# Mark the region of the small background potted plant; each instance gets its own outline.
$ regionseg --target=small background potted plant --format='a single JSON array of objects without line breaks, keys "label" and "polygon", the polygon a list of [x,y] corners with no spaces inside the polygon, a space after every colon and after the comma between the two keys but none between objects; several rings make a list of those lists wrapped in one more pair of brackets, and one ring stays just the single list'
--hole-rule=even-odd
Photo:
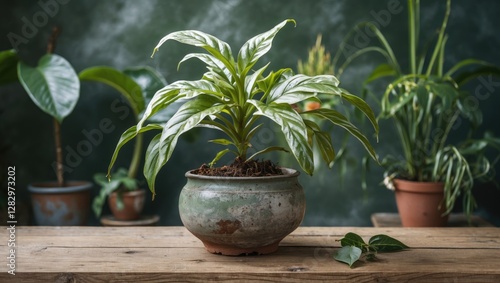
[{"label": "small background potted plant", "polygon": [[[184,226],[203,242],[208,251],[229,255],[270,253],[276,250],[280,241],[300,225],[304,215],[305,207],[304,193],[297,179],[299,173],[295,170],[277,166],[269,160],[256,160],[262,154],[279,151],[291,152],[302,169],[308,174],[312,175],[314,168],[313,146],[317,146],[322,158],[327,164],[332,165],[335,153],[330,134],[322,129],[318,123],[324,121],[343,128],[358,139],[375,160],[376,155],[368,139],[340,112],[334,109],[320,108],[307,111],[298,111],[292,105],[311,99],[321,102],[318,94],[341,97],[345,104],[352,105],[364,113],[378,134],[378,125],[371,109],[363,100],[339,87],[337,78],[330,75],[307,76],[302,74],[294,75],[291,69],[287,68],[266,72],[269,65],[257,66],[258,60],[270,50],[274,37],[290,20],[285,20],[271,29],[248,40],[241,48],[236,58],[227,43],[213,36],[200,31],[192,30],[174,32],[165,36],[155,48],[155,52],[167,41],[172,40],[204,49],[208,53],[189,53],[180,62],[195,58],[201,60],[208,70],[199,81],[176,81],[158,91],[147,106],[144,115],[138,123],[123,133],[113,155],[109,168],[109,173],[122,146],[141,133],[154,130],[162,132],[153,137],[146,152],[144,171],[150,190],[155,194],[155,180],[161,169],[169,160],[180,136],[193,129],[199,127],[217,130],[224,135],[209,142],[226,147],[215,155],[212,161],[186,173],[187,183],[182,190],[179,199],[179,212]],[[266,120],[278,125],[286,141],[287,147],[270,145],[264,148],[253,148],[253,139],[260,129],[267,127]],[[170,108],[175,101],[181,101],[181,106],[165,124],[145,123],[147,119],[159,111]],[[220,167],[213,166],[228,153],[233,153],[235,157],[232,164]]]},{"label": "small background potted plant", "polygon": [[[94,175],[94,179],[97,184],[101,186],[99,193],[93,200],[92,207],[96,217],[100,217],[106,199],[108,199],[108,204],[115,220],[132,221],[140,218],[143,210],[145,200],[146,190],[139,187],[139,183],[137,176],[142,156],[143,146],[143,139],[142,135],[138,135],[135,142],[132,159],[128,169],[120,168],[113,174],[113,180],[108,180],[105,173],[98,173]],[[141,118],[145,107],[155,92],[166,85],[164,78],[157,72],[153,69],[149,67],[139,67],[131,68],[121,71],[111,67],[105,66],[97,66],[85,69],[79,73],[79,78],[84,81],[99,82],[103,83],[111,87],[120,93],[128,103],[137,121]],[[165,113],[161,113],[149,120],[154,121],[166,121],[171,114]]]},{"label": "small background potted plant", "polygon": [[0,62],[2,78],[1,83],[19,81],[32,100],[40,109],[53,117],[55,147],[56,157],[55,167],[57,182],[39,182],[30,184],[28,188],[32,195],[32,202],[36,223],[40,225],[86,225],[90,208],[90,191],[92,187],[92,183],[85,181],[68,181],[64,180],[63,156],[61,137],[61,123],[73,110],[79,98],[80,84],[77,74],[69,62],[62,57],[53,53],[59,32],[59,28],[55,28],[48,43],[47,54],[41,57],[36,67],[31,67],[20,60],[16,52],[12,50],[0,52]]},{"label": "small background potted plant", "polygon": [[[298,60],[297,69],[297,73],[310,76],[325,75],[334,75],[334,66],[332,60],[331,55],[322,43],[322,34],[318,34],[314,45],[308,51],[307,60],[304,61],[300,59]],[[349,135],[345,134],[341,145],[336,153],[335,162],[335,167],[338,173],[340,184],[343,185],[344,178],[342,177],[346,176],[349,165],[356,163],[356,159],[348,155],[348,149],[347,145],[349,140]],[[342,98],[337,96],[326,95],[319,93],[318,95],[321,100],[321,104],[314,99],[306,100],[296,106],[299,111],[307,111],[316,109],[321,107],[333,109],[342,103]],[[336,135],[341,136],[342,132],[334,132],[338,129],[334,129],[330,124],[325,126],[330,126],[327,131],[332,131]],[[318,152],[317,148],[313,148],[315,156],[315,160],[319,160],[320,153]],[[351,113],[347,112],[345,114],[347,118],[351,118]],[[366,187],[366,183],[362,181],[363,187]]]},{"label": "small background potted plant", "polygon": [[[373,23],[360,23],[346,36],[334,58],[333,63],[337,68],[336,73],[340,76],[346,67],[357,57],[370,52],[380,53],[387,61],[377,66],[365,81],[369,95],[381,107],[379,119],[390,119],[396,127],[402,151],[401,155],[391,155],[381,160],[386,172],[384,182],[389,189],[395,190],[397,205],[403,226],[446,226],[448,215],[454,207],[456,201],[461,198],[466,215],[470,216],[476,206],[472,191],[475,180],[490,180],[493,175],[493,167],[499,158],[487,149],[500,149],[500,140],[486,133],[480,138],[475,132],[482,121],[481,110],[467,102],[472,94],[465,88],[465,84],[476,77],[487,74],[500,74],[499,69],[490,63],[474,59],[468,59],[458,62],[448,70],[444,69],[446,44],[448,37],[446,29],[450,12],[450,1],[447,1],[445,15],[437,36],[433,39],[434,45],[423,45],[419,42],[420,34],[420,10],[419,1],[408,0],[409,69],[405,72],[385,36]],[[379,44],[359,49],[346,58],[344,62],[340,62],[341,55],[346,51],[350,40],[361,30],[370,30],[378,40]],[[460,142],[453,142],[450,136],[457,119],[466,120],[470,123],[470,132]],[[387,82],[385,89],[380,95],[372,93],[370,87],[373,82]]]}]

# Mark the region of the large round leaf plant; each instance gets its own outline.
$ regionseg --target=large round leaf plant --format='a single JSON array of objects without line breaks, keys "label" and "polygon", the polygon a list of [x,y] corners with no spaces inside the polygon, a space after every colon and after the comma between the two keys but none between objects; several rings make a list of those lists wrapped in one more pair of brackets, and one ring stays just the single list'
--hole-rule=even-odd
[{"label": "large round leaf plant", "polygon": [[[345,129],[361,142],[372,158],[378,159],[368,139],[338,110],[322,108],[301,112],[291,106],[305,100],[318,99],[318,93],[341,97],[345,103],[359,109],[370,120],[377,135],[379,129],[373,112],[365,101],[341,88],[336,77],[329,75],[308,76],[299,74],[294,75],[291,69],[287,68],[266,72],[269,63],[256,69],[256,62],[270,50],[275,36],[288,22],[296,23],[291,18],[280,23],[271,29],[248,40],[241,48],[236,59],[227,43],[213,36],[200,31],[192,30],[179,31],[171,33],[162,38],[156,47],[154,53],[167,41],[172,40],[204,49],[207,53],[192,53],[185,56],[180,63],[192,58],[197,58],[205,64],[208,70],[200,80],[192,81],[179,80],[157,91],[149,103],[141,120],[123,133],[118,143],[109,166],[109,173],[122,146],[141,133],[152,130],[162,131],[151,140],[147,150],[144,171],[150,190],[155,194],[155,178],[159,171],[170,159],[180,136],[196,127],[205,127],[219,130],[225,137],[210,141],[227,147],[216,154],[210,165],[212,165],[228,152],[233,152],[239,160],[248,161],[254,159],[257,155],[277,150],[290,151],[305,172],[312,175],[314,168],[312,145],[318,146],[322,157],[327,164],[332,165],[335,157],[335,152],[330,134],[322,130],[318,123],[328,121]],[[267,118],[279,126],[288,145],[288,149],[278,145],[265,148],[252,148],[252,139],[263,125],[263,118]],[[184,102],[174,115],[165,124],[145,123],[148,118],[177,101]]]},{"label": "large round leaf plant", "polygon": [[80,82],[75,71],[69,62],[64,58],[53,53],[56,45],[56,40],[60,30],[55,27],[47,45],[47,53],[39,59],[38,65],[33,68],[18,58],[16,51],[10,50],[0,52],[0,84],[9,83],[18,80],[21,84],[33,102],[43,111],[53,117],[54,133],[54,137],[56,149],[56,162],[53,163],[53,168],[56,173],[58,186],[65,187],[64,175],[63,152],[61,138],[61,125],[63,121],[73,110],[79,98],[80,92]]}]

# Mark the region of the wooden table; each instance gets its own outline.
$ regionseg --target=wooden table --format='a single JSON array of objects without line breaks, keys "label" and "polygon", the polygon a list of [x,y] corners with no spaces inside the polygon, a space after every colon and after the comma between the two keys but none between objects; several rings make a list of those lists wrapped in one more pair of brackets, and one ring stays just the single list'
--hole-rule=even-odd
[{"label": "wooden table", "polygon": [[[466,227],[470,226],[475,227],[493,227],[493,225],[480,217],[476,215],[472,215],[469,223],[466,215],[462,214],[449,214],[448,225],[450,227]],[[371,219],[373,226],[378,227],[402,227],[401,220],[398,213],[375,213],[371,215]]]},{"label": "wooden table", "polygon": [[[183,227],[26,227],[16,228],[16,276],[6,273],[6,264],[1,264],[0,282],[118,282],[223,281],[227,282],[268,281],[302,282],[306,281],[345,282],[500,282],[500,228],[491,227],[445,228],[377,228],[345,227],[301,227],[284,239],[278,251],[272,255],[231,257],[211,254],[205,251],[201,243]],[[353,269],[332,259],[332,255],[339,247],[337,240],[350,231],[358,233],[366,240],[373,235],[382,233],[395,237],[411,247],[408,251],[380,254],[377,262],[357,263]],[[0,233],[1,259],[5,262],[8,253],[7,242],[9,235],[8,230],[3,227]]]}]

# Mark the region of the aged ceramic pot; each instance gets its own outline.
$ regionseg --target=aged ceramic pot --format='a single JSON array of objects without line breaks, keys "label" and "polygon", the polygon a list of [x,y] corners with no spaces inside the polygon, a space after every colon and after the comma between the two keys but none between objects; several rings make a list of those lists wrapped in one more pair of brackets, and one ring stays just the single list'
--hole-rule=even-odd
[{"label": "aged ceramic pot", "polygon": [[[111,211],[116,220],[123,220],[127,221],[132,220],[136,220],[140,218],[144,206],[145,198],[145,192],[144,188],[139,190],[120,192],[114,192],[109,195],[108,199],[108,203]],[[121,195],[123,202],[123,208],[121,209],[118,207],[117,202],[118,194],[122,194]]]},{"label": "aged ceramic pot", "polygon": [[438,182],[417,182],[395,179],[394,181],[396,201],[402,224],[405,227],[439,227],[446,226],[448,219],[448,215],[443,216],[445,210],[445,206],[443,202],[444,194],[444,183]]},{"label": "aged ceramic pot", "polygon": [[93,186],[90,182],[69,181],[66,187],[58,187],[57,183],[53,182],[39,183],[29,184],[28,189],[31,193],[32,204],[36,223],[45,226],[81,226],[87,224],[90,207],[90,192]]},{"label": "aged ceramic pot", "polygon": [[281,240],[299,226],[303,219],[305,211],[305,197],[303,189],[298,180],[299,171],[282,168],[285,175],[264,177],[216,177],[204,176],[186,173],[187,183],[180,193],[179,206],[180,217],[184,225],[190,232],[201,240],[209,252],[227,255],[258,254],[267,254],[276,251]]}]

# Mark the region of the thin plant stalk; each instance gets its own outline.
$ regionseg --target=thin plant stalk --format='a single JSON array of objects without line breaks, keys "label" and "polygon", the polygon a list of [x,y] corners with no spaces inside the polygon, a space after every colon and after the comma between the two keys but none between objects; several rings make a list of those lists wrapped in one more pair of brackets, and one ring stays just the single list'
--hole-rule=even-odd
[{"label": "thin plant stalk", "polygon": [[[54,136],[55,144],[56,158],[57,164],[56,169],[57,183],[60,188],[65,186],[64,176],[63,163],[63,157],[60,128],[60,123],[54,117]],[[47,48],[47,53],[51,54],[55,51],[57,37],[61,30],[57,27],[53,27],[53,31],[48,43]]]}]

